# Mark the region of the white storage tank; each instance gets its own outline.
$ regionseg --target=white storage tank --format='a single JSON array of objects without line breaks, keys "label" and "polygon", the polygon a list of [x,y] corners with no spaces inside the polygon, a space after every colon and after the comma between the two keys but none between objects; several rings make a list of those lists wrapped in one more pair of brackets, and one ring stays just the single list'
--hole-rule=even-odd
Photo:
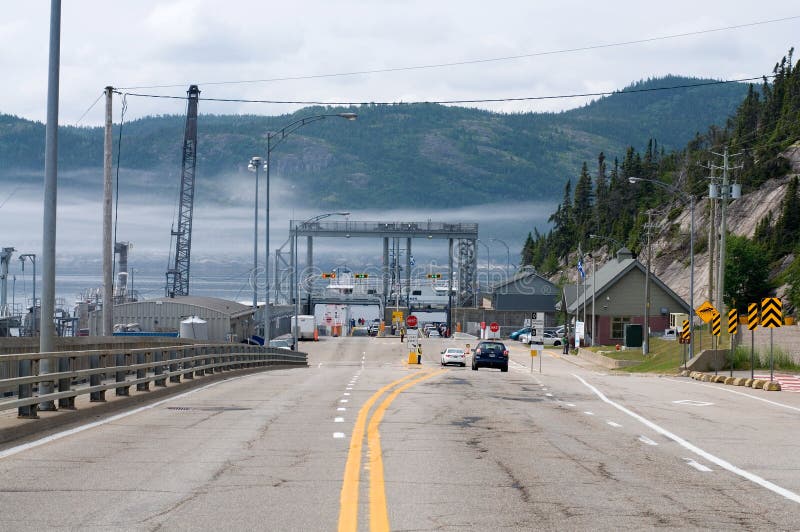
[{"label": "white storage tank", "polygon": [[207,321],[196,316],[192,316],[181,321],[180,325],[179,336],[183,338],[207,341],[208,339],[208,326]]}]

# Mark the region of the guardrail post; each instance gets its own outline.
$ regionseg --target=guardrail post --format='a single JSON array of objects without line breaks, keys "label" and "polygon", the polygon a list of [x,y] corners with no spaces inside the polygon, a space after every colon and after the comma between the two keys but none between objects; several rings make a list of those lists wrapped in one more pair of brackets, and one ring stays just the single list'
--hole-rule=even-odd
[{"label": "guardrail post", "polygon": [[[185,379],[194,379],[194,370],[195,362],[192,358],[192,360],[187,360],[183,362],[183,368],[184,370],[188,369],[190,371],[185,371],[183,375]],[[196,346],[192,346],[184,349],[182,356],[185,358],[188,357],[194,357],[197,353]]]},{"label": "guardrail post", "polygon": [[[181,383],[181,377],[180,373],[175,375],[170,375],[169,381],[173,383]],[[169,361],[175,361],[178,357],[178,353],[175,349],[171,349],[169,353]],[[170,362],[169,369],[170,373],[178,371],[178,367],[179,365],[175,362]]]},{"label": "guardrail post", "polygon": [[[76,370],[76,358],[72,356],[67,357],[63,356],[59,358],[57,366],[59,372],[70,372]],[[58,399],[58,408],[75,410],[75,396],[62,398]],[[58,381],[58,392],[70,391],[71,387],[71,378],[60,378]]]},{"label": "guardrail post", "polygon": [[[159,349],[154,352],[154,362],[164,362],[164,349]],[[165,365],[160,364],[154,367],[154,374],[157,376],[164,375]],[[155,379],[155,385],[161,387],[165,387],[167,384],[166,378]]]},{"label": "guardrail post", "polygon": [[[147,362],[151,359],[152,351],[147,351],[137,350],[135,357],[136,364],[143,364]],[[137,383],[136,387],[137,391],[150,391],[150,382],[143,382],[141,383]],[[137,379],[146,378],[147,376],[147,368],[137,368],[136,373]]]},{"label": "guardrail post", "polygon": [[196,354],[203,356],[200,360],[200,368],[195,372],[195,376],[201,377],[205,374],[205,370],[201,367],[206,365],[206,358],[204,358],[207,349],[204,345],[198,348],[199,352]]},{"label": "guardrail post", "polygon": [[[37,410],[39,405],[35,404],[24,406],[18,408],[18,417],[28,419],[38,419]],[[29,360],[20,360],[18,364],[18,373],[20,377],[32,376],[32,360],[28,359]],[[33,386],[30,382],[29,384],[21,384],[18,388],[18,398],[21,399],[32,397],[32,390]]]},{"label": "guardrail post", "polygon": [[[127,366],[127,362],[128,354],[123,352],[115,354],[115,366],[119,368]],[[121,369],[123,370],[117,369],[115,377],[117,383],[122,383],[126,381],[127,370]],[[129,386],[121,386],[115,388],[115,396],[129,396]]]},{"label": "guardrail post", "polygon": [[[95,354],[89,355],[89,365],[90,369],[95,370],[107,366],[107,362],[106,355],[102,355],[102,367],[101,364],[101,355]],[[90,392],[90,402],[106,402],[105,390],[100,390],[102,391]],[[102,382],[103,378],[105,378],[105,374],[94,373],[89,376],[89,382],[90,386],[99,386]]]}]

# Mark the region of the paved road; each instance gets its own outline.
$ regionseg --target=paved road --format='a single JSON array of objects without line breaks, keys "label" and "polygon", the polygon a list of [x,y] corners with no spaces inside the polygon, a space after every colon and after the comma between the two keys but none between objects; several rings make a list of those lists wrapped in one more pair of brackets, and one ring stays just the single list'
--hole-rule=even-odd
[{"label": "paved road", "polygon": [[439,367],[437,350],[448,341],[426,341],[422,366],[407,366],[399,339],[348,338],[301,344],[310,351],[309,368],[271,371],[221,382],[102,425],[0,458],[0,530],[82,529],[123,530],[225,529],[234,530],[497,530],[617,530],[621,528],[797,529],[800,512],[800,453],[796,452],[800,431],[800,394],[770,393],[671,377],[611,375],[550,352],[531,370],[528,351],[513,342],[510,372]]}]

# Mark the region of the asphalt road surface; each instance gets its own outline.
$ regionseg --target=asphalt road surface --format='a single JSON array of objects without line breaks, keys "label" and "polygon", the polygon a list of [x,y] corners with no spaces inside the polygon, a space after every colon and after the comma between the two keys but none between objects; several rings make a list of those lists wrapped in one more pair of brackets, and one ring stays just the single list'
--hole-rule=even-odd
[{"label": "asphalt road surface", "polygon": [[735,530],[800,528],[800,394],[745,389],[676,377],[615,375],[578,363],[575,358],[547,350],[540,363],[522,346],[512,341],[510,371],[439,366],[439,348],[463,343],[447,340],[423,341],[423,365],[407,365],[405,346],[392,338],[340,338],[300,344],[309,354],[309,367],[265,372],[230,378],[44,443],[0,450],[0,530],[320,530],[640,530],[657,528]]}]

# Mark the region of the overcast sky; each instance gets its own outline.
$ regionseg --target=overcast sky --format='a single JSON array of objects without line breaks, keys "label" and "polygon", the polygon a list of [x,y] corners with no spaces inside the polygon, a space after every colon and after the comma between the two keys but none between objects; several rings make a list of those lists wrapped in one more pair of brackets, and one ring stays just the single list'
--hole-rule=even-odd
[{"label": "overcast sky", "polygon": [[[292,2],[189,0],[120,2],[74,0],[62,2],[60,102],[60,123],[75,124],[108,84],[119,88],[164,85],[176,86],[131,91],[183,96],[189,83],[199,83],[203,97],[293,101],[427,101],[547,96],[617,90],[636,80],[669,74],[728,79],[765,75],[793,44],[800,33],[800,18],[764,24],[753,23],[800,16],[800,5],[792,0],[749,2],[673,0],[662,4],[629,0],[613,2],[504,0],[486,3],[469,0],[339,1],[300,0]],[[5,1],[0,22],[0,112],[43,121],[46,114],[50,1],[39,0],[31,2]],[[201,102],[201,112],[279,114],[296,110],[300,105]],[[557,110],[581,105],[585,98],[481,104],[496,111]],[[128,98],[128,117],[185,112],[181,101]],[[103,105],[97,104],[79,124],[101,125]],[[335,76],[327,75],[399,68],[392,72]],[[213,84],[278,78],[307,78],[253,83]],[[436,68],[404,69],[459,62],[473,63]],[[533,56],[499,61],[474,61],[522,55]],[[654,39],[620,46],[604,45]],[[749,26],[720,31],[710,30],[743,25]],[[704,33],[672,38],[665,37],[696,32]]]}]

